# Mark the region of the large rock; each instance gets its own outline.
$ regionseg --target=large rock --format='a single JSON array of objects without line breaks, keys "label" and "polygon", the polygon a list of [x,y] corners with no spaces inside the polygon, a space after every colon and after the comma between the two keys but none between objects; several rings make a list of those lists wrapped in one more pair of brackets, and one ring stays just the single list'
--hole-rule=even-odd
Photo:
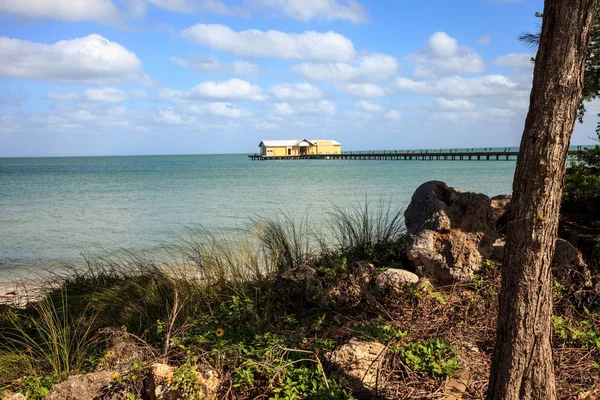
[{"label": "large rock", "polygon": [[577,290],[592,286],[592,281],[591,274],[584,261],[580,251],[568,241],[559,238],[556,242],[556,248],[552,264],[552,273],[554,278],[560,283],[567,288]]},{"label": "large rock", "polygon": [[363,342],[353,338],[348,343],[343,345],[329,355],[329,361],[333,363],[345,373],[349,379],[346,383],[355,389],[360,390],[362,386],[368,389],[374,389],[378,382],[378,376],[384,356],[386,346],[377,342]]},{"label": "large rock", "polygon": [[407,248],[407,256],[413,263],[418,274],[442,283],[463,282],[472,280],[475,272],[479,270],[484,260],[491,257],[495,240],[499,237],[495,226],[496,214],[492,208],[490,198],[485,195],[457,190],[440,181],[432,181],[422,184],[413,194],[411,202],[405,212],[405,221],[411,240]]},{"label": "large rock", "polygon": [[82,375],[71,376],[63,382],[54,386],[47,396],[45,400],[92,400],[99,397],[103,391],[111,382],[114,371],[101,371]]}]

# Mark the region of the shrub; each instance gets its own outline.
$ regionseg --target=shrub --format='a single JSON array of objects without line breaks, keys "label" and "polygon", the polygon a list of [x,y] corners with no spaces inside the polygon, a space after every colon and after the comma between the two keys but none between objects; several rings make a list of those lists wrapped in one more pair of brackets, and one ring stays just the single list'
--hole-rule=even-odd
[{"label": "shrub", "polygon": [[402,358],[407,367],[414,371],[419,371],[436,379],[441,379],[453,375],[455,371],[459,369],[459,362],[458,358],[454,357],[454,351],[451,345],[444,341],[438,338],[435,338],[423,341],[407,343],[401,346],[393,348]]}]

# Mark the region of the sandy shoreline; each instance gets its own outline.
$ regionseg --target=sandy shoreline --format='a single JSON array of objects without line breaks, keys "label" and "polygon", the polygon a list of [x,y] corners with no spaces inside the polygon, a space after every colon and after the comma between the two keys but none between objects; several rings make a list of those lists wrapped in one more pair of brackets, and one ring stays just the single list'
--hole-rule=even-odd
[{"label": "sandy shoreline", "polygon": [[40,280],[16,280],[14,281],[0,281],[0,304],[8,305],[16,307],[23,307],[28,303],[38,299],[52,286],[47,283]]}]

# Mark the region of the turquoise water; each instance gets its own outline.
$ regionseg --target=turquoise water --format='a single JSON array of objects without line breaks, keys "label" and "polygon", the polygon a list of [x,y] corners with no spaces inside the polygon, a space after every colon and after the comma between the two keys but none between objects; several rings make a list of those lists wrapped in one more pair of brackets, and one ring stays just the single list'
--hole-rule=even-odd
[{"label": "turquoise water", "polygon": [[491,196],[511,192],[515,161],[399,161],[337,160],[252,161],[245,155],[183,155],[173,156],[31,158],[0,159],[0,270],[6,271],[42,263],[81,260],[81,255],[104,254],[122,248],[137,250],[153,249],[164,243],[172,243],[185,236],[187,227],[201,225],[211,228],[227,228],[244,227],[251,217],[271,215],[284,208],[297,215],[302,215],[308,206],[313,220],[323,219],[333,204],[343,206],[355,205],[364,200],[391,200],[394,205],[407,205],[415,189],[423,182],[434,179],[442,180],[460,189],[481,192]]}]

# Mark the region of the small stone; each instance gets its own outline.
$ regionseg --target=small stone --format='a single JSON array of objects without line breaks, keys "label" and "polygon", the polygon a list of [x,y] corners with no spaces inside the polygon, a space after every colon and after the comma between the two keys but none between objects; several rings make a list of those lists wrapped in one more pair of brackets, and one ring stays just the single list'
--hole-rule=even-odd
[{"label": "small stone", "polygon": [[389,291],[387,290],[398,292],[406,285],[416,283],[419,281],[419,277],[415,274],[409,271],[404,270],[400,269],[388,269],[379,275],[378,275],[376,279],[376,284],[377,288],[381,291]]},{"label": "small stone", "polygon": [[26,400],[26,398],[23,394],[19,393],[15,393],[7,392],[2,398],[2,400]]}]

